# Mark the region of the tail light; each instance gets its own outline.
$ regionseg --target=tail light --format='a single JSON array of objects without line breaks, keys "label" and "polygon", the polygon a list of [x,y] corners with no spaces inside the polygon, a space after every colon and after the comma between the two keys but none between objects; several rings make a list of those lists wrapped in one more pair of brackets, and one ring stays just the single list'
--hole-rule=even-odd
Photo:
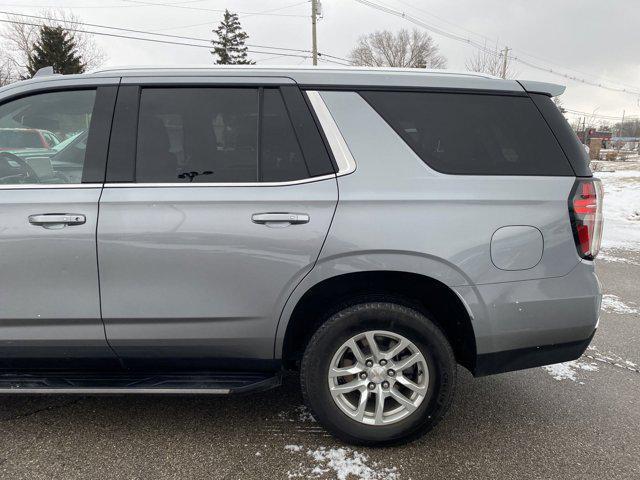
[{"label": "tail light", "polygon": [[601,181],[598,179],[588,178],[590,179],[578,179],[573,188],[569,200],[569,212],[575,241],[578,252],[581,257],[589,260],[593,260],[599,252],[601,242],[603,222],[602,210],[603,192]]}]

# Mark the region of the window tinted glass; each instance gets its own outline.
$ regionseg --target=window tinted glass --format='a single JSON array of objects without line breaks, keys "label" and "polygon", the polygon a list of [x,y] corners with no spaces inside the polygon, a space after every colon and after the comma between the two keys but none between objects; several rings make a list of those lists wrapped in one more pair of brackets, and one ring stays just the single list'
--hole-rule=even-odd
[{"label": "window tinted glass", "polygon": [[256,182],[258,177],[258,89],[200,88],[170,89],[144,89],[141,94],[136,168],[136,182]]},{"label": "window tinted glass", "polygon": [[[86,137],[91,121],[95,100],[95,90],[84,90],[46,93],[25,97],[0,105],[0,184],[40,184],[81,183],[86,151]],[[63,148],[53,148],[63,144]]]},{"label": "window tinted glass", "polygon": [[531,97],[554,133],[560,145],[567,157],[574,171],[577,176],[593,176],[589,166],[590,162],[589,156],[584,147],[560,110],[549,96],[541,94],[531,94]]},{"label": "window tinted glass", "polygon": [[280,93],[278,89],[265,89],[263,103],[261,158],[261,168],[262,180],[267,182],[280,181],[287,181],[307,178],[309,174],[290,120]]},{"label": "window tinted glass", "polygon": [[468,94],[412,92],[362,92],[363,96],[409,145],[431,168],[444,173],[492,175],[573,175],[573,171],[549,128],[530,98],[526,97]]}]

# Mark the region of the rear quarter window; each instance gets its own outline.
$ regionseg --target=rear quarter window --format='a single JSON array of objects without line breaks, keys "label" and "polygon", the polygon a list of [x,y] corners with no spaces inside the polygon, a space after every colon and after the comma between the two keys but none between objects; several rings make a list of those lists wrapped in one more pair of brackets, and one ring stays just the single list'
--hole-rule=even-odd
[{"label": "rear quarter window", "polygon": [[418,92],[362,91],[361,95],[405,141],[427,165],[437,171],[450,174],[570,176],[574,173],[556,139],[530,97],[518,96],[452,93]]}]

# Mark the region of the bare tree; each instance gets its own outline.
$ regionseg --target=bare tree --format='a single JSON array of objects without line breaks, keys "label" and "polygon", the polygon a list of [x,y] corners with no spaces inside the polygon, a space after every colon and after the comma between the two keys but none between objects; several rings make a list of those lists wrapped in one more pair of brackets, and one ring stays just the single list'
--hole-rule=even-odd
[{"label": "bare tree", "polygon": [[[18,79],[17,73],[13,63],[10,60],[6,54],[0,54],[0,87],[7,85],[13,82]],[[5,52],[6,50],[5,42],[0,41],[0,52]]]},{"label": "bare tree", "polygon": [[[498,77],[502,77],[503,64],[504,60],[503,55],[497,48],[493,51],[486,49],[478,51],[464,63],[468,71],[484,73]],[[514,78],[517,74],[508,64],[507,67],[505,78]]]},{"label": "bare tree", "polygon": [[430,35],[417,29],[410,31],[403,29],[395,33],[388,31],[378,31],[361,37],[350,54],[350,59],[353,64],[359,66],[422,68],[441,69],[446,67],[446,58],[439,53],[439,48]]},{"label": "bare tree", "polygon": [[7,85],[11,83],[17,79],[17,76],[13,64],[9,61],[5,59],[0,59],[0,87]]},{"label": "bare tree", "polygon": [[565,114],[566,112],[566,108],[565,110],[563,102],[559,96],[555,96],[552,100],[555,105],[562,114]]},{"label": "bare tree", "polygon": [[61,27],[66,30],[73,39],[79,53],[88,70],[100,67],[106,59],[106,55],[97,44],[91,35],[72,30],[83,30],[83,24],[75,14],[62,10],[45,10],[36,15],[48,19],[43,20],[17,15],[8,16],[7,20],[11,21],[0,32],[0,37],[4,39],[6,46],[0,54],[0,64],[9,64],[13,73],[13,78],[25,77],[29,55],[40,34],[40,26],[45,25],[51,27]]}]

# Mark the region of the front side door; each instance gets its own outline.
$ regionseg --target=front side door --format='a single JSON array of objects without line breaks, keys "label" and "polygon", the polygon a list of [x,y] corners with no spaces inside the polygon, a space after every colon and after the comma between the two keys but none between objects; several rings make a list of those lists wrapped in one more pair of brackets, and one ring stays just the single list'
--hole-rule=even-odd
[{"label": "front side door", "polygon": [[[206,86],[174,88],[143,86],[123,86],[115,119],[123,125],[138,125],[134,136],[129,127],[113,133],[122,140],[110,151],[107,182],[101,199],[98,244],[103,319],[110,344],[129,366],[180,368],[233,368],[252,369],[271,366],[276,325],[285,299],[315,263],[327,233],[337,202],[337,186],[333,166],[299,90],[294,86],[241,87]],[[128,170],[127,158],[136,163]],[[133,110],[138,112],[137,120],[131,119]]]},{"label": "front side door", "polygon": [[[100,315],[99,291],[95,237],[98,217],[98,202],[101,190],[110,124],[116,93],[116,85],[78,90],[54,90],[0,99],[0,369],[75,369],[111,368],[117,365],[115,355],[107,344]],[[62,142],[49,148],[21,143],[22,133],[35,131],[57,136]],[[81,135],[88,139],[79,148],[72,140]]]}]

